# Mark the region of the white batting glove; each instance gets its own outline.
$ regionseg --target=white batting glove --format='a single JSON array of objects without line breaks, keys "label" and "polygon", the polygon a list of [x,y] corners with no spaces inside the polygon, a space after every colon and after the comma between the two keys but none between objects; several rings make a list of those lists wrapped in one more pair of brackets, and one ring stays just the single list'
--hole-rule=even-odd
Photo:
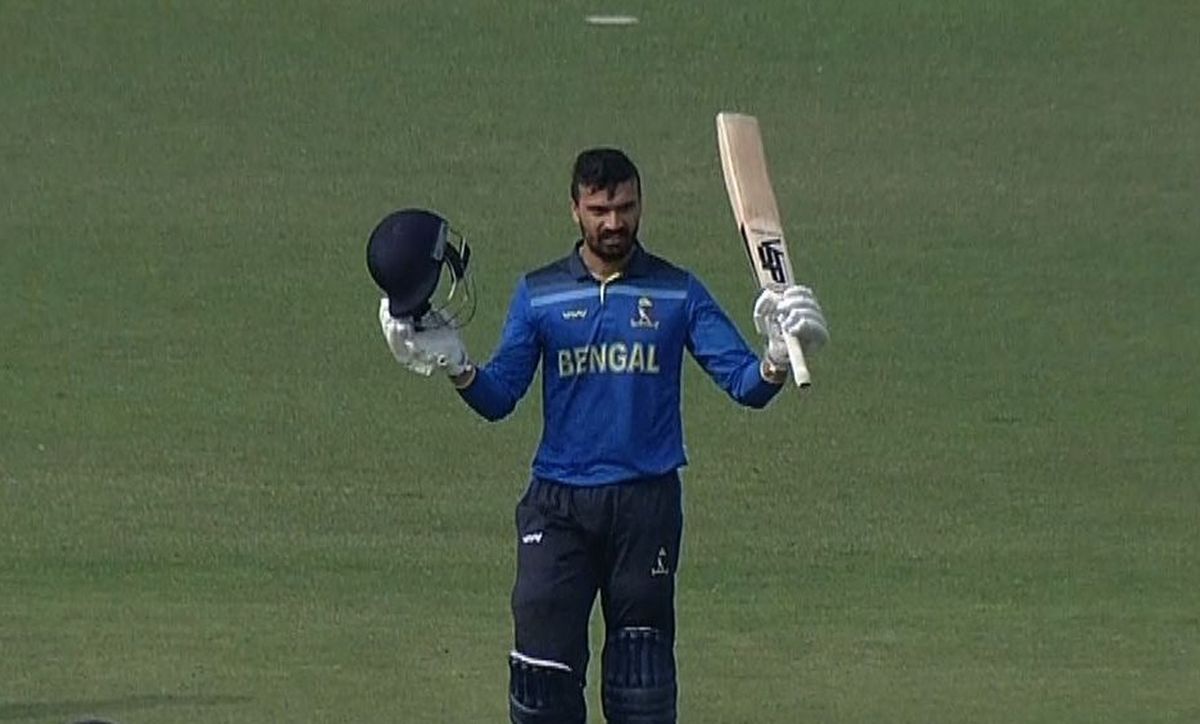
[{"label": "white batting glove", "polygon": [[456,377],[467,371],[470,365],[467,351],[458,329],[450,325],[441,314],[434,312],[426,315],[422,320],[421,327],[413,333],[411,343],[425,359],[429,360],[441,371],[452,377]]},{"label": "white batting glove", "polygon": [[443,316],[435,312],[428,314],[422,319],[420,328],[410,319],[397,319],[390,316],[387,297],[380,302],[379,316],[382,332],[393,355],[401,366],[416,373],[429,376],[436,370],[440,370],[451,376],[460,375],[469,368],[469,361],[465,346],[457,330],[449,325]]},{"label": "white batting glove", "polygon": [[786,342],[775,312],[781,294],[764,288],[755,302],[753,314],[755,328],[758,333],[766,337],[766,344],[764,356],[771,367],[778,369],[785,369],[791,366],[786,346]]},{"label": "white batting glove", "polygon": [[420,353],[413,341],[415,326],[411,319],[398,319],[391,316],[387,298],[382,298],[379,308],[379,319],[384,337],[390,350],[398,363],[408,370],[427,376],[431,375],[434,368],[433,362]]},{"label": "white batting glove", "polygon": [[767,337],[766,355],[771,364],[779,367],[788,365],[786,337],[791,336],[797,339],[806,355],[810,355],[822,347],[829,339],[827,324],[819,303],[811,289],[801,285],[792,285],[780,291],[765,289],[761,292],[754,306],[754,321],[756,330]]}]

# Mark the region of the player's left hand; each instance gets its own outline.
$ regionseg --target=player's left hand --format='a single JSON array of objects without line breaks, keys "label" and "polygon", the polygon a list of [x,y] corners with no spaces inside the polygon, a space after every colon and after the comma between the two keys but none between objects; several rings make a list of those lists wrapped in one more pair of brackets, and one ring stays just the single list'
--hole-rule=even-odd
[{"label": "player's left hand", "polygon": [[754,320],[756,331],[768,337],[768,355],[773,362],[787,362],[785,335],[797,338],[806,356],[810,355],[822,347],[829,339],[827,323],[815,294],[810,288],[802,285],[792,285],[780,291],[765,289],[761,292],[754,306]]}]

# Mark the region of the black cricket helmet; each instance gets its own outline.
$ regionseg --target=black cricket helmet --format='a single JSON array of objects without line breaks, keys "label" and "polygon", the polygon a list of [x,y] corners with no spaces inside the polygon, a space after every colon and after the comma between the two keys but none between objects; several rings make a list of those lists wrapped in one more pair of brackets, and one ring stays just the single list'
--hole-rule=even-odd
[{"label": "black cricket helmet", "polygon": [[390,315],[395,318],[410,318],[419,321],[432,311],[439,312],[445,324],[458,327],[466,324],[474,314],[475,308],[471,278],[468,272],[470,248],[463,236],[453,229],[443,217],[429,210],[411,208],[392,212],[382,219],[370,235],[367,247],[367,264],[370,274],[378,286],[388,297]]}]

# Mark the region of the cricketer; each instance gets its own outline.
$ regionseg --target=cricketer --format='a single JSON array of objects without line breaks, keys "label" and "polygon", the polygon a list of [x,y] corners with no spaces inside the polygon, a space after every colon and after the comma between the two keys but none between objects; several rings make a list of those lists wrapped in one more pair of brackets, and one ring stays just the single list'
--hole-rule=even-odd
[{"label": "cricketer", "polygon": [[469,248],[448,243],[448,225],[434,213],[411,212],[377,228],[369,246],[369,265],[387,294],[379,308],[381,327],[399,364],[418,373],[445,372],[465,404],[489,421],[505,418],[525,394],[540,364],[542,369],[543,430],[527,488],[516,506],[516,574],[511,599],[514,640],[509,659],[509,711],[512,724],[585,723],[584,677],[589,659],[589,615],[599,593],[605,632],[601,657],[601,698],[604,717],[612,724],[668,724],[677,719],[675,586],[682,532],[681,469],[686,463],[681,422],[681,371],[685,350],[736,403],[761,409],[777,395],[789,374],[788,335],[810,356],[828,340],[827,323],[812,290],[800,285],[762,292],[754,304],[755,328],[765,333],[764,354],[757,356],[698,278],[647,250],[638,235],[643,200],[640,173],[623,151],[607,148],[584,150],[575,160],[570,186],[571,212],[581,235],[565,256],[522,276],[513,292],[498,348],[485,364],[471,362],[454,320],[427,302],[443,265],[453,265],[452,279],[463,279]]}]

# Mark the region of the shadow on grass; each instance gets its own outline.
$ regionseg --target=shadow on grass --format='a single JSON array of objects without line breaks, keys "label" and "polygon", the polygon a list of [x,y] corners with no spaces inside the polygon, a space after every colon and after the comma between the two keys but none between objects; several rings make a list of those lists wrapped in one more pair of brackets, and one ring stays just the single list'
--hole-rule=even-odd
[{"label": "shadow on grass", "polygon": [[0,703],[0,721],[16,721],[60,716],[81,719],[91,716],[103,719],[102,714],[128,712],[163,707],[199,707],[241,704],[251,701],[249,696],[209,696],[139,695],[118,698],[52,702]]}]

